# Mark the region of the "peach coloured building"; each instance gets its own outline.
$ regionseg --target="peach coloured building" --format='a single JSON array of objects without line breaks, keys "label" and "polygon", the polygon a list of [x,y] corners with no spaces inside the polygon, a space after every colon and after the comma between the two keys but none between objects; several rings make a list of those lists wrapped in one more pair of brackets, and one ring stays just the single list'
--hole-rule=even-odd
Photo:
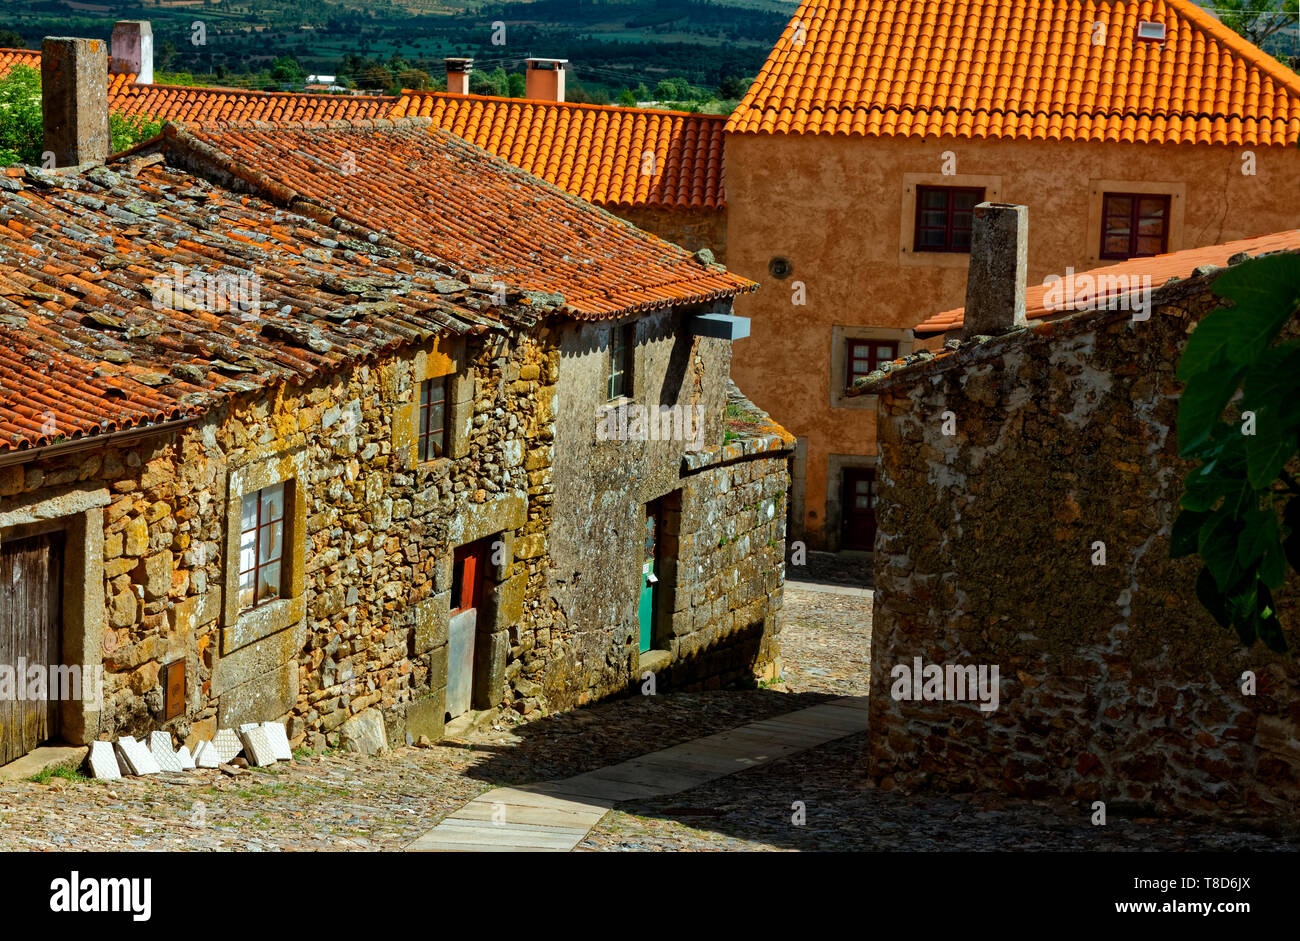
[{"label": "peach coloured building", "polygon": [[791,504],[792,537],[815,549],[871,549],[874,541],[875,409],[871,399],[843,395],[854,378],[913,348],[915,323],[963,303],[972,206],[985,199],[1029,206],[1031,285],[1055,274],[1291,229],[1300,221],[1300,77],[1185,0],[894,0],[804,0],[726,129],[728,267],[761,283],[761,290],[738,301],[737,312],[752,318],[752,338],[735,346],[734,375],[759,406],[799,437]]}]

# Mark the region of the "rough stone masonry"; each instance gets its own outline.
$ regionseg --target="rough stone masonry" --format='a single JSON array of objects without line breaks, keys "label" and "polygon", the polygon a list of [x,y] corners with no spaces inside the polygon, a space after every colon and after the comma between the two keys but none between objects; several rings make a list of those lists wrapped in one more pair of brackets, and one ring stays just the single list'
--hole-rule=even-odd
[{"label": "rough stone masonry", "polygon": [[[1205,817],[1248,817],[1271,826],[1295,824],[1300,788],[1300,676],[1293,658],[1242,646],[1201,608],[1193,588],[1200,561],[1169,558],[1169,537],[1188,464],[1177,457],[1175,423],[1180,386],[1174,369],[1191,327],[1215,305],[1210,275],[1168,285],[1156,294],[1151,320],[1134,323],[1127,311],[1082,313],[994,338],[981,337],[937,358],[925,352],[915,362],[869,378],[860,391],[879,395],[881,458],[872,650],[870,774],[887,788],[991,791],[1033,798],[1059,794],[1087,805],[1101,800],[1114,812],[1169,812]],[[1000,706],[987,713],[976,700],[893,699],[891,669],[919,657],[927,663],[1000,666]],[[1294,584],[1280,602],[1293,650],[1298,639]],[[1257,695],[1242,694],[1246,670],[1257,675]],[[1104,564],[1097,564],[1097,543],[1104,543]]]}]

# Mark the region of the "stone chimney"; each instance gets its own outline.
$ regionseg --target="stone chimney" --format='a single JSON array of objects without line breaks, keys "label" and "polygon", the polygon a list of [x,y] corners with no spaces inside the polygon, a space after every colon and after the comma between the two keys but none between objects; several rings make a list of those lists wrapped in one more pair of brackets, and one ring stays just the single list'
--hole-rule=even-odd
[{"label": "stone chimney", "polygon": [[111,54],[109,70],[111,74],[134,74],[138,84],[153,84],[153,36],[150,22],[125,20],[114,24],[111,40]]},{"label": "stone chimney", "polygon": [[58,37],[48,37],[43,40],[41,66],[44,149],[53,154],[56,167],[104,163],[110,151],[107,85],[108,45],[101,40]]},{"label": "stone chimney", "polygon": [[447,92],[451,94],[464,95],[469,94],[469,76],[473,68],[473,58],[456,58],[450,57],[445,59],[446,71]]},{"label": "stone chimney", "polygon": [[564,65],[568,63],[568,59],[528,58],[526,62],[526,79],[525,98],[535,100],[561,102],[565,101],[565,76]]},{"label": "stone chimney", "polygon": [[962,336],[997,335],[1026,324],[1027,235],[1028,209],[1022,205],[983,202],[974,207],[972,238]]}]

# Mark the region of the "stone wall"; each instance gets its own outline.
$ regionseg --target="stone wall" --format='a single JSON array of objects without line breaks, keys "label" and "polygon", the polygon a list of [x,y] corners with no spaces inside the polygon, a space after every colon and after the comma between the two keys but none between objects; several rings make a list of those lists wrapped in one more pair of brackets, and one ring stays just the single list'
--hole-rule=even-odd
[{"label": "stone wall", "polygon": [[709,249],[718,263],[726,264],[727,218],[726,209],[637,207],[607,207],[608,211],[642,229],[692,252]]},{"label": "stone wall", "polygon": [[[1177,360],[1191,326],[1215,304],[1204,277],[1165,287],[1149,322],[1133,323],[1126,313],[1078,314],[884,374],[862,390],[880,395],[879,531],[874,562],[876,591],[872,639],[870,774],[886,787],[987,790],[1033,798],[1053,794],[1119,809],[1295,822],[1300,776],[1300,674],[1293,658],[1242,646],[1200,607],[1193,588],[1200,561],[1169,559],[1169,535],[1188,464],[1176,456]],[[999,666],[1000,704],[983,712],[977,702],[893,698],[896,665],[913,665],[917,656],[925,664]],[[1280,602],[1292,649],[1300,639],[1293,584]],[[1243,672],[1258,676],[1258,695],[1243,695]],[[955,434],[944,435],[945,412],[955,417]],[[1097,564],[1097,542],[1104,543],[1104,564]]]},{"label": "stone wall", "polygon": [[[775,663],[788,475],[783,441],[769,453],[723,446],[722,418],[730,344],[692,337],[683,325],[691,312],[663,311],[637,321],[636,400],[701,406],[711,458],[687,465],[685,441],[594,442],[608,325],[558,324],[515,335],[430,341],[293,386],[246,392],[194,423],[131,440],[110,441],[0,469],[0,535],[5,539],[55,527],[69,533],[62,662],[104,667],[104,705],[66,711],[62,734],[75,742],[166,729],[188,743],[240,722],[287,718],[292,743],[320,748],[385,733],[388,741],[443,734],[454,549],[480,539],[492,542],[475,644],[473,709],[555,710],[628,689],[638,678],[637,610],[646,503],[664,500],[664,538],[680,556],[668,578],[682,586],[660,618],[658,645],[673,663],[672,685],[721,685],[771,673]],[[241,611],[237,591],[241,496],[279,482],[287,483],[284,598]],[[414,459],[414,418],[420,380],[445,374],[451,414],[449,456],[423,464]],[[164,669],[183,661],[186,697],[180,715],[165,719]]]},{"label": "stone wall", "polygon": [[[528,553],[547,524],[547,483],[530,484],[523,454],[545,454],[554,426],[541,408],[558,362],[531,339],[495,339],[462,347],[449,340],[375,364],[358,365],[311,384],[252,394],[183,431],[124,449],[112,447],[0,471],[0,497],[49,502],[55,514],[67,491],[108,492],[102,515],[104,708],[89,738],[166,728],[182,739],[210,736],[220,724],[288,717],[294,743],[337,744],[343,724],[369,709],[382,709],[391,734],[442,734],[452,548],[475,539],[498,535],[511,552],[490,574],[488,633],[478,644],[491,659],[478,699],[486,706],[502,701],[510,628],[518,622],[529,585],[541,586],[541,564]],[[294,481],[288,547],[302,553],[285,601],[231,617],[230,507],[239,507],[238,481],[278,474]],[[413,368],[449,372],[461,356],[467,357],[469,379],[450,382],[449,397],[463,401],[458,457],[411,466],[403,428],[394,426],[418,395]],[[183,715],[164,723],[160,668],[176,660],[186,661],[187,701]],[[14,503],[0,499],[0,520]]]}]

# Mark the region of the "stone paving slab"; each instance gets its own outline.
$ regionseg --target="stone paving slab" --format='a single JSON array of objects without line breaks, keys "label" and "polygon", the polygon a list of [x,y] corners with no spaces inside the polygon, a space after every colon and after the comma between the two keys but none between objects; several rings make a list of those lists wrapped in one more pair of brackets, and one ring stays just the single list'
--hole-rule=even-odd
[{"label": "stone paving slab", "polygon": [[[408,845],[409,851],[572,851],[615,803],[679,793],[746,768],[757,766],[866,729],[867,712],[843,699],[701,738],[584,774],[523,788],[499,788],[479,796]],[[500,804],[505,806],[505,823],[494,822]]]}]

